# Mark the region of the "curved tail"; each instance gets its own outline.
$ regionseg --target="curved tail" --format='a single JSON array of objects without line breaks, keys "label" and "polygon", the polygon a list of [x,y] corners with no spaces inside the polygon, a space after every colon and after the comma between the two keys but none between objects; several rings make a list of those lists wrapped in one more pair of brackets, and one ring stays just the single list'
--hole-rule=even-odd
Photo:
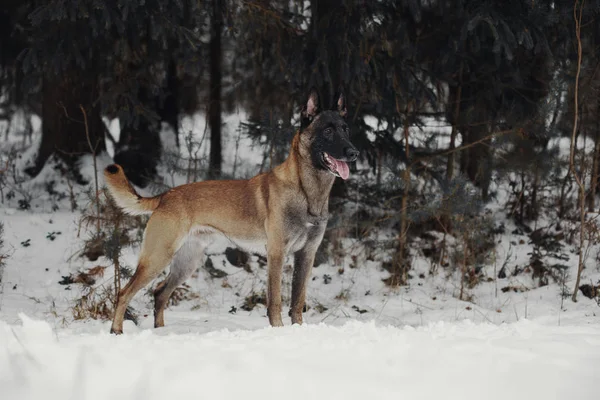
[{"label": "curved tail", "polygon": [[127,179],[121,166],[117,164],[111,164],[105,168],[104,173],[105,181],[108,187],[110,193],[118,206],[125,212],[132,215],[140,215],[152,213],[158,206],[160,202],[160,196],[157,196],[148,198],[140,196],[131,185]]}]

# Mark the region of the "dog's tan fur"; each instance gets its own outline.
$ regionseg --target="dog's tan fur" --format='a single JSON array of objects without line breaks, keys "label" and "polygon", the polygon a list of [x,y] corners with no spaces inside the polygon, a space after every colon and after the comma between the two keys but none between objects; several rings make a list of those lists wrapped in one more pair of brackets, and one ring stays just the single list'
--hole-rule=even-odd
[{"label": "dog's tan fur", "polygon": [[[313,123],[295,135],[288,158],[273,170],[246,180],[205,181],[178,186],[158,196],[145,198],[138,195],[128,181],[121,166],[114,164],[105,168],[105,179],[111,194],[118,205],[131,214],[152,213],[147,225],[137,268],[134,275],[119,294],[111,331],[122,334],[124,314],[132,297],[171,264],[170,275],[155,289],[155,327],[164,326],[164,309],[172,292],[193,272],[203,254],[202,239],[205,235],[222,234],[238,246],[266,255],[268,262],[267,312],[271,326],[282,326],[281,309],[281,275],[284,259],[287,254],[294,253],[294,269],[290,315],[293,323],[301,324],[307,282],[317,249],[322,240],[328,217],[328,200],[335,176],[315,161],[314,152],[323,148],[333,149],[334,142],[343,154],[350,149],[355,159],[357,152],[349,142],[347,126],[340,117],[346,110],[340,105],[337,113],[329,112],[320,120],[316,113],[317,97],[313,92],[308,103],[308,110],[319,124],[313,130]],[[331,126],[337,126],[340,138],[322,143],[315,141],[320,131],[326,130],[331,134]]]},{"label": "dog's tan fur", "polygon": [[[131,280],[120,292],[112,327],[112,332],[121,333],[125,309],[133,296],[163,271],[189,235],[203,235],[214,231],[221,232],[236,243],[257,242],[266,244],[264,251],[268,259],[268,313],[271,326],[282,326],[280,288],[282,264],[285,256],[290,250],[296,252],[306,247],[306,251],[297,257],[305,258],[302,262],[310,265],[303,275],[295,286],[296,298],[291,310],[292,323],[302,323],[302,311],[304,304],[305,281],[314,260],[314,254],[322,238],[328,214],[328,202],[330,190],[335,178],[331,173],[315,170],[312,166],[308,152],[310,136],[297,134],[293,141],[291,153],[285,162],[271,171],[257,176],[249,180],[228,180],[199,182],[176,187],[159,196],[148,198],[140,197],[129,184],[121,167],[115,164],[116,174],[105,170],[106,182],[115,201],[127,212],[135,214],[153,213],[147,225],[137,270]],[[171,293],[160,293],[164,283],[158,287],[155,309],[155,327],[164,326],[164,309]],[[309,224],[316,232],[290,232],[299,221],[289,221],[291,215],[304,215],[309,218],[299,223]]]}]

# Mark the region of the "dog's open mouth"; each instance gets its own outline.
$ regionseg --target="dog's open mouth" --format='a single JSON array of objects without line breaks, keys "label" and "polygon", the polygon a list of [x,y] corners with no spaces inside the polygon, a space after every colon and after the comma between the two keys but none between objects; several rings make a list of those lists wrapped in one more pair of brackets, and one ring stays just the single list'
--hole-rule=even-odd
[{"label": "dog's open mouth", "polygon": [[338,160],[323,151],[322,156],[323,162],[327,167],[331,173],[335,175],[340,177],[345,180],[349,178],[349,167],[345,161]]}]

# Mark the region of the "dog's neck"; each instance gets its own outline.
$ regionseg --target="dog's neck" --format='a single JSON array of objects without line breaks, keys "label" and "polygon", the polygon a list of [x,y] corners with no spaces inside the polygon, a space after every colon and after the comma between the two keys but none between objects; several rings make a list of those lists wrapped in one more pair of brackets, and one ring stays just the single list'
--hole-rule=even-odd
[{"label": "dog's neck", "polygon": [[290,176],[296,176],[301,189],[307,202],[308,212],[310,216],[324,219],[328,218],[328,206],[330,193],[336,176],[324,170],[315,168],[312,161],[309,150],[305,151],[301,151],[300,146],[302,146],[300,132],[294,136],[290,153],[288,157],[283,164],[287,168],[292,169],[295,173]]}]

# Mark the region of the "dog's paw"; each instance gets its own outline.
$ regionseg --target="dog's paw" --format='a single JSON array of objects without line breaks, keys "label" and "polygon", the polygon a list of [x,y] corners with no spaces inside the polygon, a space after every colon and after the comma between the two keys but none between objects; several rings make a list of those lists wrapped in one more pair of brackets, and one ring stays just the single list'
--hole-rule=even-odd
[{"label": "dog's paw", "polygon": [[121,328],[122,329],[117,329],[113,327],[112,327],[110,331],[110,333],[115,335],[119,335],[123,334],[123,329]]},{"label": "dog's paw", "polygon": [[269,322],[272,327],[283,327],[284,325],[280,316],[279,318],[275,317],[273,318],[269,317]]}]

